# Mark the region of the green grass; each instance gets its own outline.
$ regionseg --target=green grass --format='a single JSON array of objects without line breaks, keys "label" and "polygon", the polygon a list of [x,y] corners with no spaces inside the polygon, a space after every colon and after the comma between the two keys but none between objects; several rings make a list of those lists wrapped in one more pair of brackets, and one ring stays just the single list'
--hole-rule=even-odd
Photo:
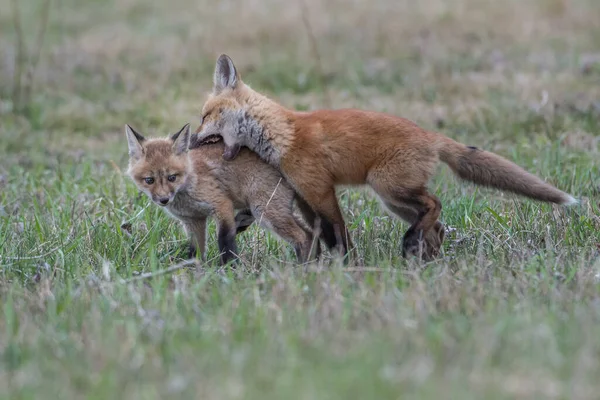
[{"label": "green grass", "polygon": [[[0,66],[0,398],[94,398],[327,399],[414,398],[433,399],[596,398],[600,388],[600,194],[599,135],[600,63],[588,65],[600,45],[600,7],[592,0],[477,1],[449,0],[357,2],[305,0],[308,27],[298,10],[281,0],[222,2],[175,0],[169,2],[56,0],[52,4],[50,20],[32,95],[22,112],[15,112],[12,97],[15,38],[9,0],[0,0],[0,47],[6,55]],[[139,193],[123,172],[128,158],[123,126],[127,122],[149,135],[166,135],[187,122],[196,123],[205,94],[210,90],[213,63],[222,51],[233,57],[247,83],[290,106],[305,109],[352,106],[395,113],[468,144],[497,152],[581,199],[581,205],[563,209],[461,183],[443,166],[429,187],[443,202],[442,220],[449,229],[440,260],[424,265],[399,257],[405,225],[388,216],[370,194],[355,189],[340,191],[340,200],[359,251],[369,269],[355,270],[330,259],[306,269],[295,265],[292,248],[255,226],[237,238],[243,263],[237,270],[218,268],[215,224],[209,225],[209,264],[143,280],[140,274],[160,272],[184,260],[186,240],[181,227]],[[35,42],[41,0],[20,3],[28,48]]]}]

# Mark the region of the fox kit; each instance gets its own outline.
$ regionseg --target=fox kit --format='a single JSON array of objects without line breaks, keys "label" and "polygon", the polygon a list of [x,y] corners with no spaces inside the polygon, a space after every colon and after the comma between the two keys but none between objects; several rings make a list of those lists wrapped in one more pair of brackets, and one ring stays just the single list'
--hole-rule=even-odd
[{"label": "fox kit", "polygon": [[[241,151],[234,162],[225,162],[221,156],[224,150],[223,141],[218,137],[216,143],[200,145],[187,124],[178,132],[169,137],[147,139],[127,125],[125,130],[129,148],[129,166],[127,172],[139,189],[148,195],[155,203],[164,208],[172,216],[181,221],[191,240],[192,252],[199,250],[204,259],[205,253],[206,218],[214,214],[218,222],[218,244],[223,265],[236,257],[235,234],[245,230],[255,219],[262,226],[271,230],[294,246],[297,257],[303,262],[308,260],[313,238],[311,233],[296,220],[293,214],[293,202],[295,193],[278,171],[264,162],[254,153],[247,149]],[[315,215],[307,207],[302,211],[310,223],[314,223]],[[243,210],[234,216],[234,209]]]},{"label": "fox kit", "polygon": [[444,236],[443,226],[438,220],[442,206],[437,197],[429,193],[426,186],[439,161],[446,163],[459,178],[479,184],[511,192],[541,201],[563,204],[577,203],[573,197],[555,188],[511,162],[493,153],[459,143],[443,135],[425,130],[409,120],[384,113],[364,111],[356,109],[320,110],[312,112],[298,112],[288,109],[253,90],[242,81],[231,59],[224,54],[217,59],[213,90],[203,107],[203,121],[196,131],[201,139],[210,135],[220,134],[226,144],[223,159],[234,160],[243,146],[250,148],[271,165],[278,168],[298,193],[319,216],[340,230],[342,251],[346,254],[351,244],[334,190],[336,185],[369,185],[391,212],[411,224],[403,238],[403,256],[416,255],[428,260],[438,255]]}]

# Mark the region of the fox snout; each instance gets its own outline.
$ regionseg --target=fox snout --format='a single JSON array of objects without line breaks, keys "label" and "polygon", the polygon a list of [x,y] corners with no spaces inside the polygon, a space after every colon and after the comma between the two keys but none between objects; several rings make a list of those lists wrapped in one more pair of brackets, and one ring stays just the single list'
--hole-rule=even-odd
[{"label": "fox snout", "polygon": [[173,193],[168,195],[164,196],[153,196],[153,201],[159,205],[162,206],[166,206],[171,202],[174,197]]}]

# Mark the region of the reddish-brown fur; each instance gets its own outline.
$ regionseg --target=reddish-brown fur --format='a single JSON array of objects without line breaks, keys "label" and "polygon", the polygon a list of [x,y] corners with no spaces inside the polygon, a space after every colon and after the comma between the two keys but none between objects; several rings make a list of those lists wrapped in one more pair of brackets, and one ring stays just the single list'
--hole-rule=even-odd
[{"label": "reddish-brown fur", "polygon": [[[221,133],[229,149],[246,145],[278,168],[299,194],[319,215],[342,231],[342,244],[346,251],[351,244],[335,194],[335,187],[339,185],[368,185],[376,192],[388,209],[411,224],[404,237],[403,254],[419,254],[428,259],[437,255],[444,237],[443,225],[438,221],[442,206],[437,197],[427,191],[427,185],[440,160],[447,163],[460,178],[479,184],[512,192],[538,200],[563,204],[575,203],[575,199],[498,155],[461,144],[443,135],[425,130],[409,120],[384,113],[351,109],[298,112],[287,109],[253,90],[242,82],[229,57],[223,55],[218,60],[215,75],[215,87],[203,109],[205,120],[197,130],[201,138],[222,119],[229,123]],[[235,120],[228,115],[240,115],[241,109],[249,122],[241,120],[236,132],[231,126],[235,126]],[[248,129],[257,123],[261,128]]]},{"label": "reddish-brown fur", "polygon": [[[382,200],[388,209],[413,225],[409,231],[409,240],[411,232],[426,232],[425,239],[430,245],[417,250],[419,235],[406,245],[408,252],[426,251],[425,258],[431,258],[437,253],[443,240],[444,230],[440,222],[436,223],[442,206],[436,197],[427,192],[426,184],[434,171],[437,161],[436,149],[426,145],[435,141],[436,137],[408,121],[400,121],[396,118],[388,115],[357,110],[321,110],[311,113],[294,114],[294,141],[282,158],[280,168],[309,204],[314,206],[317,212],[344,229],[343,219],[335,194],[335,186],[340,185],[356,185],[369,184]],[[424,215],[419,219],[419,213]],[[347,231],[342,231],[348,237]]]}]

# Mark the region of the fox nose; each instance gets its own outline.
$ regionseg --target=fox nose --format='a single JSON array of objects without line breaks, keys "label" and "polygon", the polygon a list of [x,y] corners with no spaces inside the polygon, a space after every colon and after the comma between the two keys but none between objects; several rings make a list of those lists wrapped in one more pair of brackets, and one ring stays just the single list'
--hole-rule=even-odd
[{"label": "fox nose", "polygon": [[169,203],[169,199],[168,197],[164,197],[159,199],[159,203],[162,205],[167,205]]}]

